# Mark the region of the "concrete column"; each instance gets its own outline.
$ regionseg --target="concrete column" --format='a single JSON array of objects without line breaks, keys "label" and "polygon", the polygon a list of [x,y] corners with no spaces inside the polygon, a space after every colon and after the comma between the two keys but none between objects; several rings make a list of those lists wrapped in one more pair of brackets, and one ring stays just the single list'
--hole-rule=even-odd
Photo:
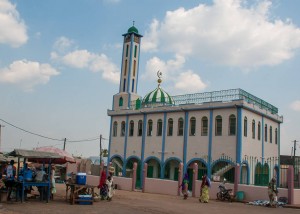
[{"label": "concrete column", "polygon": [[136,190],[135,189],[136,181],[136,176],[137,166],[137,162],[134,162],[133,166],[133,170],[132,185],[132,191]]},{"label": "concrete column", "polygon": [[288,171],[287,177],[288,191],[288,204],[294,204],[294,168],[293,166],[289,166]]},{"label": "concrete column", "polygon": [[193,174],[192,189],[192,196],[195,197],[196,195],[196,181],[198,177],[198,165],[199,164],[195,163],[193,165]]},{"label": "concrete column", "polygon": [[[179,164],[178,175],[178,186],[181,186],[183,177],[183,163],[181,163]],[[178,192],[177,195],[180,196],[180,189],[182,188],[178,188]]]},{"label": "concrete column", "polygon": [[147,176],[147,172],[148,164],[146,163],[144,163],[143,176],[143,183],[142,192],[145,192],[146,180]]},{"label": "concrete column", "polygon": [[234,187],[234,193],[235,195],[238,190],[238,186],[240,182],[240,166],[238,163],[235,167],[235,172]]}]

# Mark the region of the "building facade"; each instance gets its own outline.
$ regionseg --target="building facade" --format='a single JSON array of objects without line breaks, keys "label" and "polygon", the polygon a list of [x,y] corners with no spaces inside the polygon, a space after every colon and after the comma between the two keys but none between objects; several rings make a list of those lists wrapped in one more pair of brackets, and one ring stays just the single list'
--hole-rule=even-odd
[{"label": "building facade", "polygon": [[138,34],[138,29],[133,26],[123,35],[123,50],[119,93],[114,95],[112,109],[107,111],[111,119],[109,142],[109,160],[116,169],[115,176],[131,177],[133,163],[138,162],[137,177],[137,187],[142,187],[143,163],[148,163],[148,177],[164,179],[178,180],[179,163],[183,163],[185,172],[192,176],[192,167],[193,163],[198,163],[198,180],[204,173],[213,179],[225,178],[233,183],[234,167],[238,163],[241,167],[240,183],[265,185],[272,176],[279,176],[280,132],[280,125],[283,121],[282,117],[278,115],[278,109],[272,105],[253,95],[241,89],[235,89],[173,96],[164,91],[162,87],[162,73],[158,72],[158,84],[154,90],[142,97],[137,92],[139,68],[140,48],[142,35]]}]

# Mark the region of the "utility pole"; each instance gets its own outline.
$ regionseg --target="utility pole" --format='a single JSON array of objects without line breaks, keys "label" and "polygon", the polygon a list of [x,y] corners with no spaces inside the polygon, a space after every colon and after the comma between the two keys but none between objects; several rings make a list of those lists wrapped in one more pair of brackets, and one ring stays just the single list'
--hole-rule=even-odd
[{"label": "utility pole", "polygon": [[2,144],[1,137],[1,128],[6,126],[0,124],[0,153],[2,151],[1,148]]},{"label": "utility pole", "polygon": [[64,138],[64,143],[63,150],[65,151],[66,142],[66,138]]},{"label": "utility pole", "polygon": [[102,134],[100,134],[100,167],[101,169],[102,155],[102,141],[101,143],[102,139]]},{"label": "utility pole", "polygon": [[295,162],[296,148],[296,143],[299,141],[293,140],[295,141],[291,141],[294,142],[294,150],[293,161],[294,175],[294,179],[295,177],[295,173],[296,171],[295,166]]}]

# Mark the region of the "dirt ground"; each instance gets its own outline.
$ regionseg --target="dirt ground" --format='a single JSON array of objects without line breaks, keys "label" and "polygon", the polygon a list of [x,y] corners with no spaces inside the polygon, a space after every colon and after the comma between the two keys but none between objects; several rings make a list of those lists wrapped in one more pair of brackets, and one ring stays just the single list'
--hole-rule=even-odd
[{"label": "dirt ground", "polygon": [[282,213],[288,214],[291,213],[300,213],[299,209],[285,208],[271,208],[248,205],[236,202],[232,203],[212,200],[207,204],[199,203],[198,199],[191,197],[184,201],[181,197],[167,195],[151,194],[139,192],[133,192],[118,190],[116,190],[116,194],[111,202],[105,201],[100,201],[96,202],[92,205],[77,205],[79,204],[71,205],[65,201],[65,184],[57,184],[57,192],[53,201],[48,203],[42,202],[37,199],[30,199],[24,203],[19,202],[5,203],[0,203],[0,213],[3,214],[56,214],[64,213],[65,214],[77,214],[112,213],[133,214],[131,213],[154,214],[158,213],[165,214],[199,213],[204,212],[207,214],[214,213],[231,214],[235,213],[244,214],[273,213],[271,214]]}]

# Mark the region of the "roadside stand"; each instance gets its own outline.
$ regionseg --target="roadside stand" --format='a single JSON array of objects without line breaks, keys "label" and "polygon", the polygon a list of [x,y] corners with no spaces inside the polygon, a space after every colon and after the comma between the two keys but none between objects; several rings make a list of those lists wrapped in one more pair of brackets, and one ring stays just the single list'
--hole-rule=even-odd
[{"label": "roadside stand", "polygon": [[83,205],[92,205],[94,200],[94,188],[97,186],[87,185],[86,182],[86,173],[79,173],[75,174],[72,174],[71,178],[67,181],[66,186],[66,201],[69,201],[72,205],[78,202],[78,204]]},{"label": "roadside stand", "polygon": [[[15,181],[16,191],[16,202],[20,198],[22,203],[26,199],[27,191],[34,187],[34,186],[38,188],[40,195],[40,200],[44,199],[49,203],[50,195],[50,189],[51,185],[50,176],[50,169],[51,164],[55,163],[55,160],[61,159],[62,156],[49,152],[44,152],[32,150],[16,149],[8,154],[10,156],[17,157],[18,161],[17,174],[16,172],[17,178]],[[39,164],[35,172],[27,167],[28,166],[27,161]],[[23,166],[22,170],[20,170],[21,162],[23,162]],[[46,168],[47,165],[47,170]]]}]

